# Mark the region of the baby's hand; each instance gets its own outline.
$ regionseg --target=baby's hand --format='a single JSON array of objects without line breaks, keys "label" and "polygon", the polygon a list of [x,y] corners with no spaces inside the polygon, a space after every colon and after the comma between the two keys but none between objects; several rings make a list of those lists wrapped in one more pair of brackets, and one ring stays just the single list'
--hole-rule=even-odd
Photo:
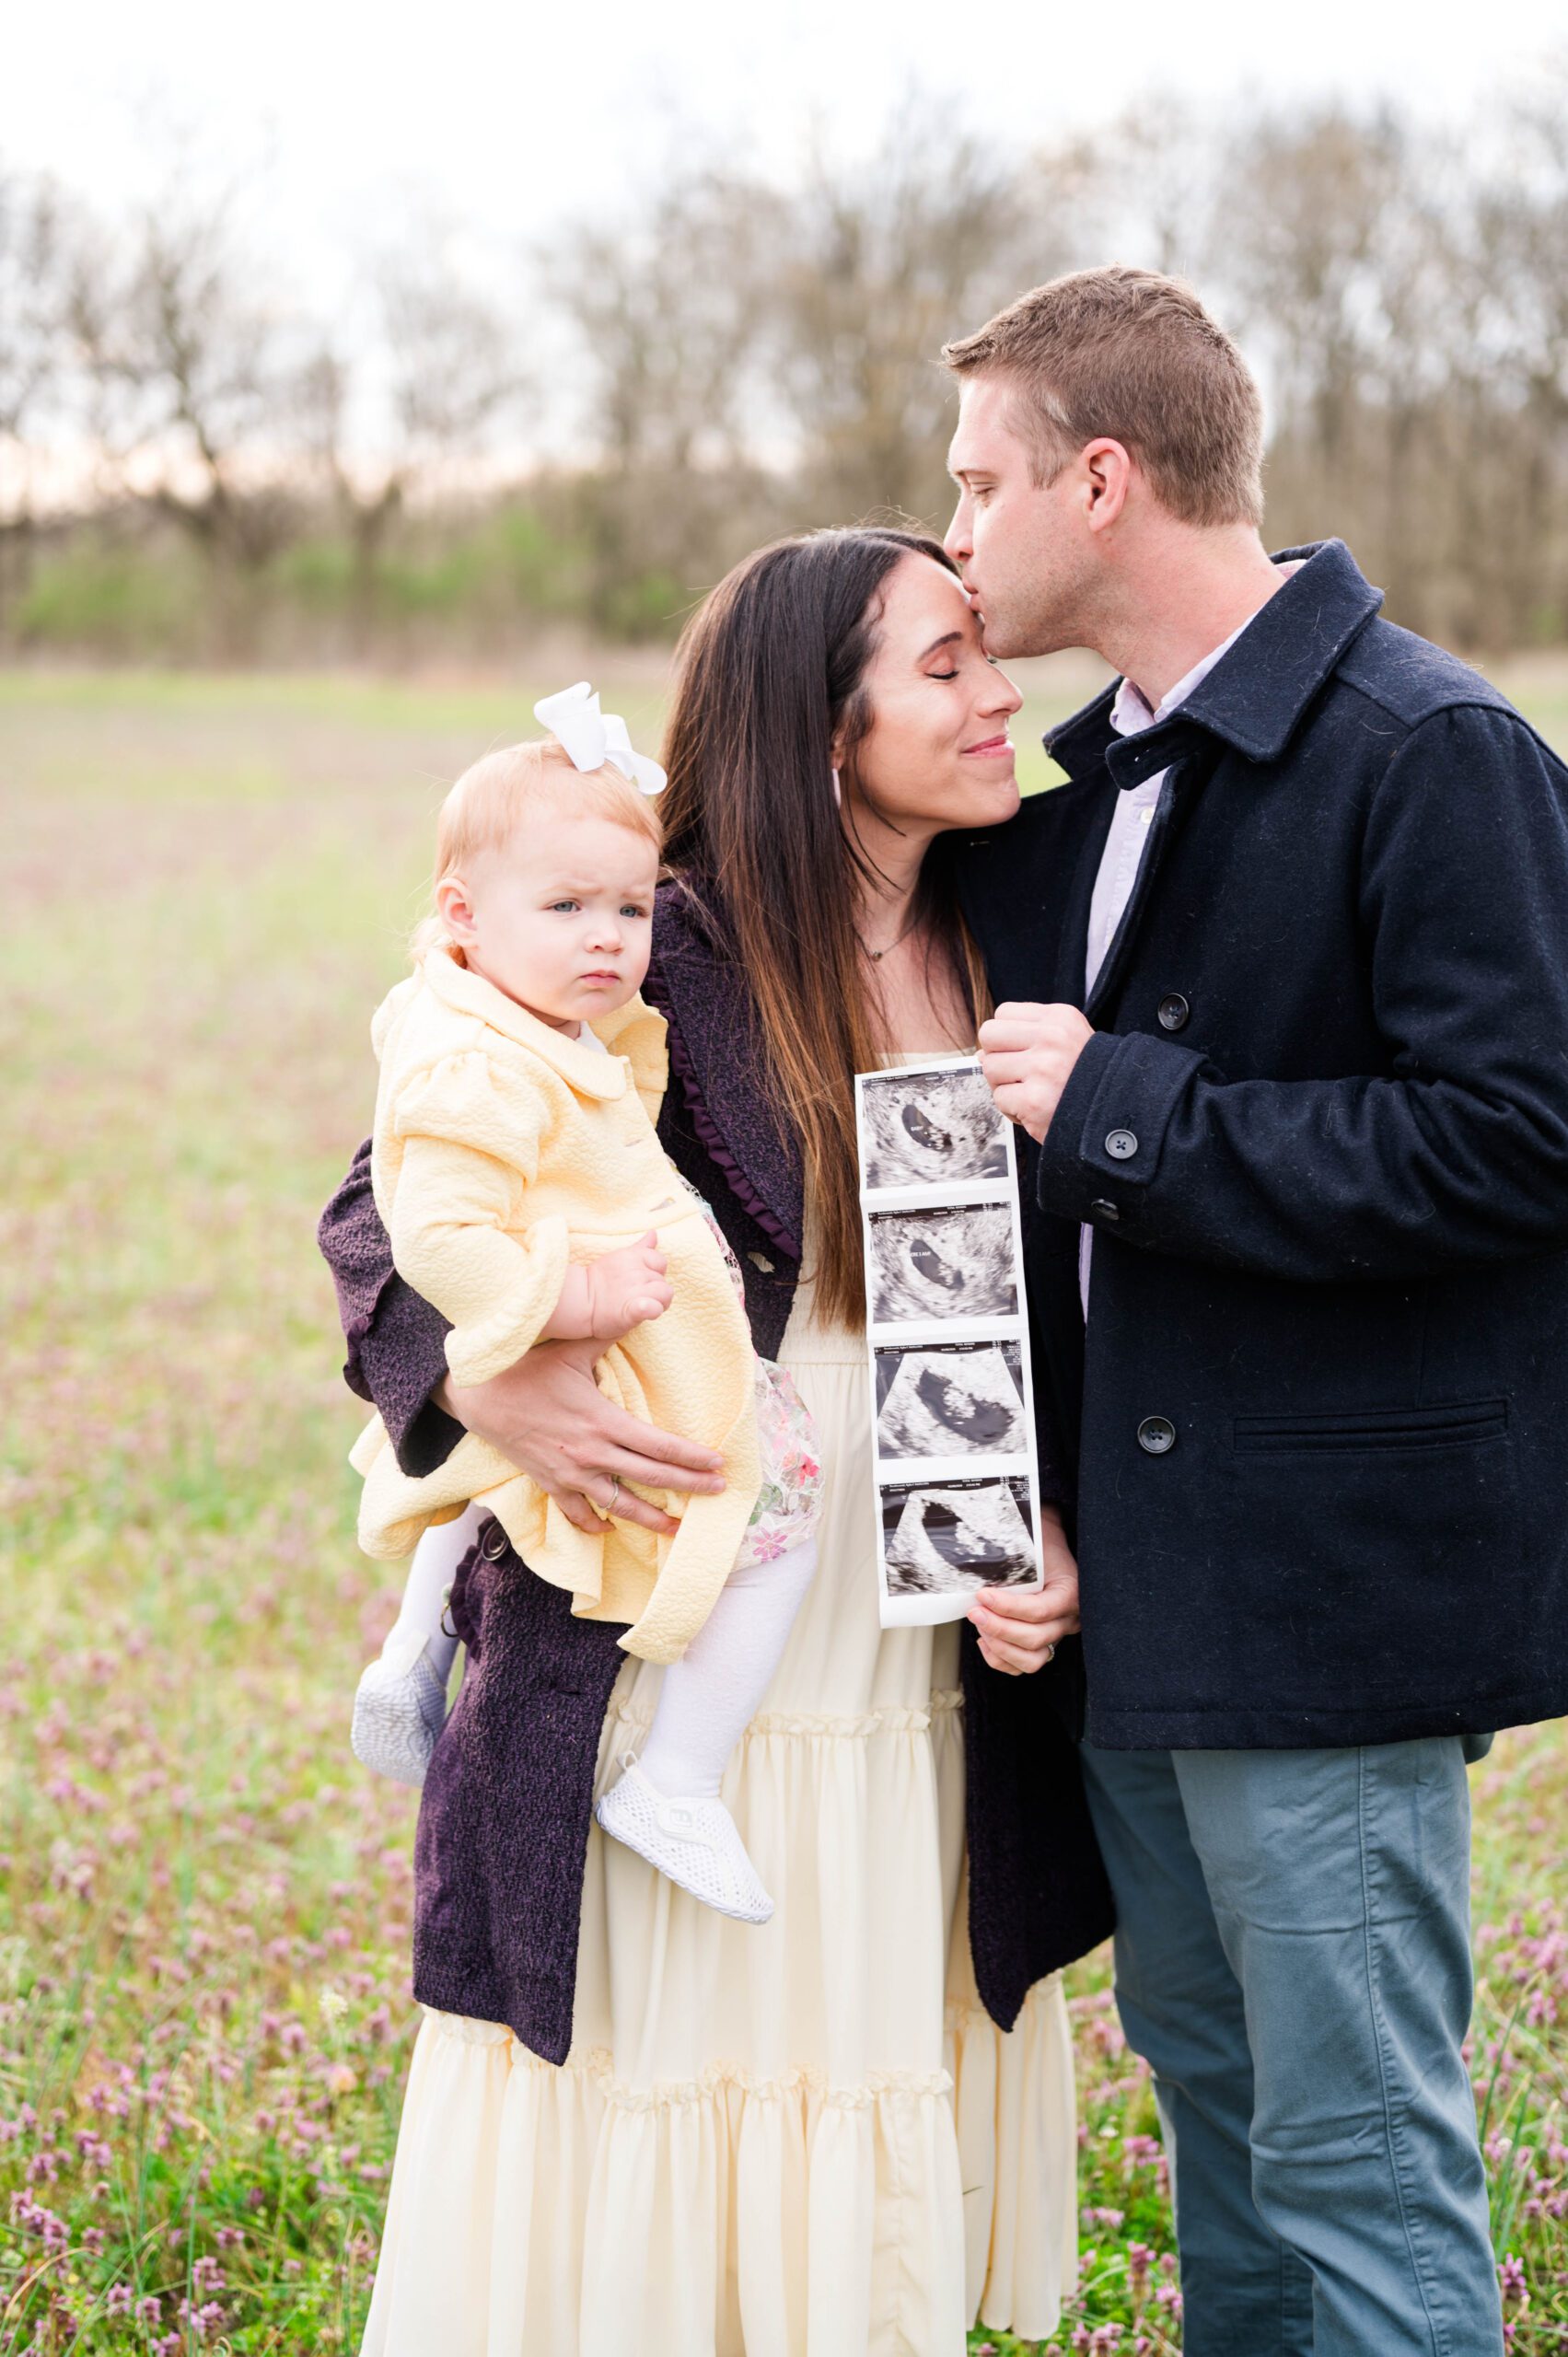
[{"label": "baby's hand", "polygon": [[670,1305],[674,1295],[666,1277],[667,1258],[658,1248],[656,1231],[652,1231],[636,1244],[609,1252],[593,1261],[571,1268],[548,1330],[552,1339],[618,1341],[637,1325],[659,1317]]},{"label": "baby's hand", "polygon": [[674,1295],[667,1278],[667,1258],[659,1248],[656,1231],[652,1231],[636,1244],[614,1250],[587,1265],[590,1294],[590,1335],[597,1340],[617,1341],[639,1324],[656,1318],[670,1306]]}]

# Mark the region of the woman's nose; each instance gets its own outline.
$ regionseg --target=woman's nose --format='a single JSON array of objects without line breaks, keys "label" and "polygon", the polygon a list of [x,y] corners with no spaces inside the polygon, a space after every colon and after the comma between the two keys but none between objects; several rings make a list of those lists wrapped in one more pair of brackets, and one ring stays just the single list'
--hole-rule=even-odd
[{"label": "woman's nose", "polygon": [[981,697],[979,708],[986,715],[1000,714],[1012,715],[1019,710],[1024,700],[1023,693],[1003,671],[993,669],[989,676],[987,691]]}]

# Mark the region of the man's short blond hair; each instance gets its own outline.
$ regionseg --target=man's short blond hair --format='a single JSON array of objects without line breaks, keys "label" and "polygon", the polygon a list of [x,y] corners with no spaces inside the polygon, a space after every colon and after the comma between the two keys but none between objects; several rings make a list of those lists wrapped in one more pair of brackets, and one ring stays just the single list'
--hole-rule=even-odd
[{"label": "man's short blond hair", "polygon": [[1036,482],[1048,483],[1090,441],[1102,436],[1121,442],[1142,468],[1160,503],[1180,519],[1198,525],[1261,524],[1262,412],[1257,385],[1239,351],[1183,281],[1132,267],[1112,265],[1067,274],[1025,294],[973,334],[945,345],[942,359],[958,377],[996,376],[1013,387],[1018,428],[1032,449]]}]

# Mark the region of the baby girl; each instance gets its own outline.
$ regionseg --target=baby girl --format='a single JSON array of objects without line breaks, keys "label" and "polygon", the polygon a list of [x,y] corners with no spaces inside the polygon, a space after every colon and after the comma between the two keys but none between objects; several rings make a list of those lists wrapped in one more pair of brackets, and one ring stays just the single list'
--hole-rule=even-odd
[{"label": "baby girl", "polygon": [[628,1411],[721,1453],[724,1490],[687,1500],[654,1499],[681,1518],[672,1538],[607,1513],[598,1531],[580,1531],[538,1485],[470,1434],[434,1474],[403,1474],[379,1418],[361,1435],[352,1460],[365,1477],[359,1538],[372,1556],[415,1554],[398,1621],[356,1695],[353,1747],[367,1766],[418,1782],[440,1728],[455,1642],[444,1630],[446,1590],[482,1515],[496,1516],[530,1573],[572,1590],[575,1613],[626,1624],[627,1652],[668,1666],[647,1744],[598,1804],[599,1825],[697,1898],[745,1922],[765,1922],[773,1907],[719,1794],[724,1763],[766,1690],[813,1569],[819,1467],[807,1415],[786,1376],[752,1353],[738,1269],[706,1208],[666,1157],[654,1129],[668,1076],[664,1020],[637,995],[648,965],[661,837],[650,796],[664,782],[585,684],[534,707],[553,737],[488,755],[458,780],[438,819],[435,913],[416,939],[416,970],[378,1009],[371,1033],[381,1064],[371,1156],[374,1190],[400,1273],[448,1318],[447,1364],[459,1385],[486,1382],[544,1338],[596,1341],[599,1387]]}]

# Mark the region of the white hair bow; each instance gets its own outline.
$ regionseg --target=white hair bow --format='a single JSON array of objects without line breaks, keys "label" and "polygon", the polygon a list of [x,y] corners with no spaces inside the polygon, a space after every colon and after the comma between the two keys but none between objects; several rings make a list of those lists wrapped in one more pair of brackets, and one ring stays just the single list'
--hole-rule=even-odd
[{"label": "white hair bow", "polygon": [[666,772],[655,761],[633,750],[625,722],[618,715],[601,714],[598,695],[586,680],[539,702],[532,707],[536,720],[558,737],[577,771],[588,772],[610,762],[646,796],[660,794],[668,784]]}]

